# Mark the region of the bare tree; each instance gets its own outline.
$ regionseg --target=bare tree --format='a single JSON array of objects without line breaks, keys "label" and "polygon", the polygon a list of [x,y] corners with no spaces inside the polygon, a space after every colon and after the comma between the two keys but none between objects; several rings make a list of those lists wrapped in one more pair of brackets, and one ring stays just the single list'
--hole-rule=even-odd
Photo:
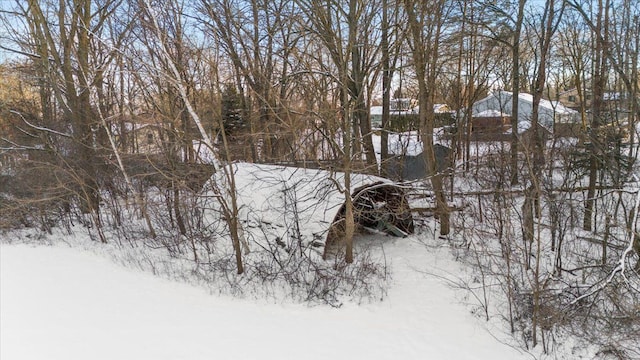
[{"label": "bare tree", "polygon": [[297,151],[294,136],[296,130],[292,123],[296,120],[292,113],[290,103],[292,83],[296,78],[289,73],[295,70],[292,64],[297,44],[301,36],[295,26],[299,16],[295,2],[287,0],[275,1],[249,1],[244,4],[223,0],[202,0],[198,7],[200,18],[214,42],[228,58],[233,80],[243,102],[243,108],[249,112],[247,115],[253,140],[252,157],[254,161],[273,161],[284,158],[295,159]]},{"label": "bare tree", "polygon": [[438,73],[439,47],[441,41],[443,24],[445,23],[447,11],[446,1],[420,1],[416,3],[412,1],[405,0],[404,5],[407,16],[407,29],[409,36],[413,63],[419,88],[419,114],[425,161],[427,166],[427,174],[431,181],[436,200],[436,212],[440,222],[440,235],[448,235],[450,231],[450,225],[449,220],[450,214],[444,191],[443,180],[443,173],[438,173],[434,149],[433,136],[435,117],[433,106],[435,94],[433,90]]},{"label": "bare tree", "polygon": [[563,70],[569,72],[571,78],[570,85],[575,86],[577,94],[577,99],[579,104],[582,130],[586,131],[587,127],[587,99],[591,96],[586,92],[588,79],[587,68],[590,63],[592,54],[589,50],[590,44],[590,35],[586,26],[574,12],[568,11],[563,18],[562,30],[558,32],[559,45],[558,51],[563,60],[562,63]]},{"label": "bare tree", "polygon": [[370,166],[376,163],[367,108],[366,89],[367,80],[373,73],[373,59],[377,58],[378,47],[371,43],[372,39],[370,24],[375,22],[379,6],[378,2],[367,2],[358,0],[340,1],[317,1],[300,1],[300,6],[311,23],[310,33],[320,41],[334,66],[337,73],[334,79],[339,81],[341,87],[340,92],[347,91],[341,98],[341,107],[348,111],[348,115],[352,123],[349,127],[354,135],[351,141],[356,151],[360,149],[360,140],[362,140],[362,148],[367,164]]},{"label": "bare tree", "polygon": [[38,1],[29,1],[25,14],[28,22],[34,47],[44,74],[56,74],[50,83],[54,88],[55,95],[63,106],[65,116],[73,127],[73,132],[77,142],[74,150],[77,160],[75,168],[81,176],[81,196],[84,211],[95,213],[99,212],[99,196],[95,165],[96,154],[91,129],[92,123],[90,93],[91,80],[88,76],[93,73],[89,67],[90,37],[90,28],[86,25],[92,23],[91,1],[78,0],[67,6],[66,2],[60,2],[60,8],[54,10],[60,19],[57,31],[53,29],[54,24],[44,15],[49,13],[48,9],[43,9]]},{"label": "bare tree", "polygon": [[[193,106],[184,81],[174,59],[169,52],[166,41],[168,41],[167,34],[161,27],[158,21],[157,11],[148,0],[141,0],[141,6],[150,24],[153,35],[158,42],[159,57],[167,64],[167,71],[163,78],[171,83],[176,89],[185,106],[191,120],[196,125],[202,140],[210,151],[215,152],[212,138],[207,132],[200,117]],[[239,216],[234,172],[232,164],[220,166],[215,159],[214,167],[221,172],[221,176],[214,176],[211,180],[212,189],[221,208],[223,218],[228,227],[235,255],[237,272],[241,275],[244,271],[241,244],[242,231]]]},{"label": "bare tree", "polygon": [[511,47],[513,64],[511,82],[511,86],[513,94],[512,101],[512,106],[511,123],[512,133],[510,146],[511,156],[511,176],[510,183],[515,186],[518,182],[518,152],[519,146],[518,130],[520,79],[520,49],[521,33],[524,16],[524,12],[526,0],[518,0],[518,8],[513,30],[513,42]]},{"label": "bare tree", "polygon": [[[97,94],[99,105],[105,105],[103,93],[103,74],[113,61],[114,52],[101,46],[99,35],[121,1],[104,1],[98,7],[92,0],[74,0],[55,3],[34,1],[16,2],[15,14],[25,27],[25,33],[15,34],[14,41],[25,51],[21,53],[30,59],[40,79],[40,95],[42,114],[39,121],[43,126],[34,129],[52,146],[45,146],[52,156],[48,163],[66,174],[69,183],[65,185],[70,196],[79,200],[80,209],[91,216],[102,241],[106,241],[101,229],[100,205],[101,201],[100,186],[107,176],[104,171],[104,151],[106,143],[105,133],[96,116],[96,106],[91,97]],[[122,40],[122,31],[111,39],[116,45]],[[60,130],[53,131],[54,126]]]}]

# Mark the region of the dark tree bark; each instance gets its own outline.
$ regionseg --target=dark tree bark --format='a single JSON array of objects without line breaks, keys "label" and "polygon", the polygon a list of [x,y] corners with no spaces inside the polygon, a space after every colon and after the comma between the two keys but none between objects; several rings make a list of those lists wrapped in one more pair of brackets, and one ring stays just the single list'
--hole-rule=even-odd
[{"label": "dark tree bark", "polygon": [[518,184],[518,155],[519,145],[518,128],[519,106],[520,76],[520,41],[522,25],[524,17],[524,8],[527,0],[518,0],[518,11],[514,28],[513,36],[512,53],[513,68],[512,71],[512,94],[513,92],[512,104],[511,125],[512,131],[510,149],[511,173],[510,184],[514,185]]},{"label": "dark tree bark", "polygon": [[416,3],[408,0],[403,0],[408,19],[407,30],[410,34],[411,44],[411,51],[419,89],[419,115],[424,158],[427,168],[427,176],[431,180],[436,202],[436,214],[440,222],[440,235],[448,235],[450,231],[450,212],[445,195],[443,181],[444,175],[438,171],[434,149],[433,135],[435,119],[434,108],[435,89],[436,79],[438,73],[437,64],[439,60],[438,52],[444,15],[445,2],[441,0],[433,2],[421,1]]}]

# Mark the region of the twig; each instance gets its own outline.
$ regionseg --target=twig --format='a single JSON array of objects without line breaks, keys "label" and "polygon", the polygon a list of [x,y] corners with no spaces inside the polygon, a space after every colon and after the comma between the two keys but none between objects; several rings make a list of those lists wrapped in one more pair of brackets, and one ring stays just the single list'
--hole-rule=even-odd
[{"label": "twig", "polygon": [[29,126],[37,130],[48,132],[61,136],[69,138],[73,137],[72,136],[71,134],[64,133],[51,129],[32,124],[28,121],[26,119],[21,113],[10,109],[10,113],[16,114],[16,115],[20,116],[24,123],[25,123]]}]

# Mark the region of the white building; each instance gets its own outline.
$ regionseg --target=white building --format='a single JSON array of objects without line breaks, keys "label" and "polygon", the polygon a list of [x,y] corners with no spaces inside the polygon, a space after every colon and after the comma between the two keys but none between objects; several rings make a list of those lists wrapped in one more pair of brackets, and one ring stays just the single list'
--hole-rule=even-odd
[{"label": "white building", "polygon": [[[399,99],[391,99],[390,104],[390,115],[393,116],[417,115],[419,111],[419,107],[416,99],[401,98]],[[370,108],[371,128],[382,128],[382,120],[383,106],[373,106]],[[434,113],[439,114],[452,112],[447,104],[434,104]]]},{"label": "white building", "polygon": [[[579,121],[579,113],[557,102],[541,99],[539,107],[539,124],[551,132],[553,132],[554,124],[562,123],[567,124],[575,123]],[[480,100],[473,104],[472,111],[473,116],[490,111],[504,113],[511,117],[512,111],[512,105],[513,93],[505,91],[496,91],[485,98]],[[526,93],[520,93],[518,97],[518,116],[519,130],[530,128],[533,105],[533,95]]]},{"label": "white building", "polygon": [[[416,102],[414,99],[404,98],[397,99],[390,99],[390,115],[395,116],[403,116],[408,115],[417,114]],[[383,106],[372,106],[370,109],[370,114],[371,124],[372,128],[382,128],[382,120]]]}]

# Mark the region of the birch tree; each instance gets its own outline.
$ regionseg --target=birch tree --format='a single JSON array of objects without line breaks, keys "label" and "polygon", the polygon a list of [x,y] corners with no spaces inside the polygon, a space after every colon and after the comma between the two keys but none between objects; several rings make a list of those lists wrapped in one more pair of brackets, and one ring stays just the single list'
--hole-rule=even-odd
[{"label": "birch tree", "polygon": [[[170,53],[167,43],[169,39],[168,35],[159,24],[158,17],[158,7],[154,7],[149,0],[140,0],[141,9],[145,18],[148,22],[158,46],[159,56],[163,59],[167,66],[166,72],[163,72],[163,79],[170,82],[175,88],[184,104],[190,119],[197,127],[201,139],[209,150],[215,154],[214,142],[205,128],[200,116],[193,105],[184,80],[175,59]],[[221,172],[219,176],[211,177],[212,187],[216,200],[220,206],[223,219],[228,227],[235,256],[237,273],[242,274],[244,270],[241,245],[243,241],[237,201],[236,185],[233,167],[231,163],[221,165],[216,158],[213,165],[215,170]],[[224,146],[226,146],[226,138],[224,138],[224,128],[220,120],[223,137]]]}]

